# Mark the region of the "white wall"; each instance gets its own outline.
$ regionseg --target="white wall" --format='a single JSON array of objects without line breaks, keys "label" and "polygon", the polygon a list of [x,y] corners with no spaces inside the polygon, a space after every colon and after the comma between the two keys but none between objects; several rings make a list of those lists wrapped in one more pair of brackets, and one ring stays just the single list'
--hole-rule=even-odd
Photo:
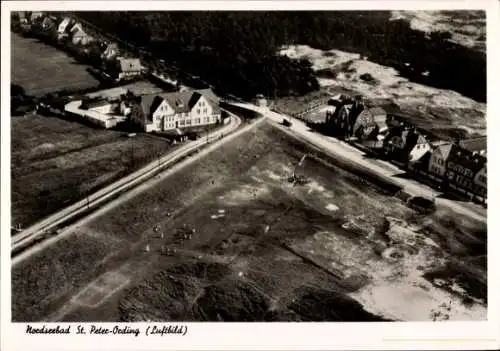
[{"label": "white wall", "polygon": [[422,143],[424,144],[417,144],[411,151],[409,155],[410,159],[410,161],[419,159],[420,158],[427,152],[431,150],[431,146],[427,143]]},{"label": "white wall", "polygon": [[110,114],[112,111],[112,105],[110,104],[106,104],[106,105],[94,107],[89,109],[89,110],[97,112],[103,114]]},{"label": "white wall", "polygon": [[430,158],[429,165],[429,172],[436,175],[443,178],[446,170],[446,160],[444,160],[440,152],[439,147],[435,149]]}]

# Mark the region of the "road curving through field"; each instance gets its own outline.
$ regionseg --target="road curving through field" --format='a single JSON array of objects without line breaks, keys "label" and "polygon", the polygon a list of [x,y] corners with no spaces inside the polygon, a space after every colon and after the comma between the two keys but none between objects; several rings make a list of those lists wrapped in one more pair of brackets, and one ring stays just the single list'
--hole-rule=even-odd
[{"label": "road curving through field", "polygon": [[[230,122],[222,128],[211,133],[206,137],[190,142],[178,149],[150,163],[142,168],[85,198],[38,222],[13,236],[11,239],[11,252],[15,258],[16,254],[31,245],[56,229],[60,225],[77,218],[113,199],[136,186],[146,181],[167,167],[181,160],[192,153],[197,151],[204,145],[215,141],[217,146],[227,141],[241,124],[242,122],[238,116],[228,112],[230,116]],[[18,261],[20,259],[15,259],[13,263]],[[22,257],[27,256],[24,253]]]}]

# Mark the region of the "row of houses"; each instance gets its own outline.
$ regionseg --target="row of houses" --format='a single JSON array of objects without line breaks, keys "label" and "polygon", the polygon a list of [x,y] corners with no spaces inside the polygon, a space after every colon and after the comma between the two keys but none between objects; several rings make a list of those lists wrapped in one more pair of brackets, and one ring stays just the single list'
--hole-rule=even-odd
[{"label": "row of houses", "polygon": [[375,153],[384,157],[416,174],[424,176],[432,180],[435,184],[444,189],[464,194],[471,198],[475,198],[485,202],[487,197],[487,144],[486,136],[449,142],[436,139],[423,130],[413,126],[403,114],[394,106],[384,106],[366,107],[362,97],[358,96],[353,98],[342,95],[330,98],[328,104],[332,107],[327,110],[325,124],[338,136],[348,139],[355,140]]},{"label": "row of houses", "polygon": [[36,36],[41,37],[66,48],[77,55],[88,59],[89,63],[105,72],[107,76],[117,81],[137,77],[145,73],[146,69],[141,63],[140,59],[132,57],[125,57],[126,53],[122,53],[118,45],[91,33],[79,22],[70,17],[41,12],[17,12],[17,23],[24,33]]},{"label": "row of houses", "polygon": [[415,160],[409,164],[409,168],[413,171],[429,177],[446,190],[450,190],[457,191],[466,195],[471,198],[477,198],[485,203],[487,199],[487,175],[486,136],[452,142],[439,142],[432,145],[420,158]]},{"label": "row of houses", "polygon": [[193,127],[206,126],[221,122],[221,110],[219,106],[219,99],[211,89],[203,89],[199,90],[188,90],[155,94],[135,95],[129,91],[118,98],[110,100],[104,99],[92,99],[88,98],[81,101],[79,108],[82,114],[89,118],[96,118],[96,123],[107,128],[114,126],[113,121],[121,120],[128,121],[135,130],[147,132],[168,132],[173,131],[178,133],[185,129]]}]

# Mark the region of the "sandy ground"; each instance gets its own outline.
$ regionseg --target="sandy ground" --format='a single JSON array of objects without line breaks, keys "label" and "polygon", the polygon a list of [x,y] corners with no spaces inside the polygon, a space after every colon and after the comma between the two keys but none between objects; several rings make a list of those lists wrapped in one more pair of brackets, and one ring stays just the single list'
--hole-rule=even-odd
[{"label": "sandy ground", "polygon": [[392,19],[403,19],[409,21],[412,29],[419,30],[425,32],[440,31],[452,33],[451,41],[470,48],[474,48],[479,51],[486,52],[485,37],[486,39],[486,18],[485,13],[478,11],[392,11]]},{"label": "sandy ground", "polygon": [[[435,129],[461,128],[469,132],[486,135],[486,104],[477,102],[458,93],[450,90],[438,89],[411,82],[404,78],[394,69],[371,62],[356,54],[334,50],[326,51],[315,49],[305,45],[294,45],[282,49],[280,53],[293,58],[307,58],[313,63],[313,68],[317,71],[326,69],[330,70],[336,74],[336,78],[319,78],[320,85],[325,89],[334,88],[341,88],[358,92],[366,99],[371,100],[375,103],[379,102],[384,103],[391,101],[397,104],[402,110],[422,115],[428,127]],[[365,82],[359,76],[369,73],[376,80],[373,82]]]}]

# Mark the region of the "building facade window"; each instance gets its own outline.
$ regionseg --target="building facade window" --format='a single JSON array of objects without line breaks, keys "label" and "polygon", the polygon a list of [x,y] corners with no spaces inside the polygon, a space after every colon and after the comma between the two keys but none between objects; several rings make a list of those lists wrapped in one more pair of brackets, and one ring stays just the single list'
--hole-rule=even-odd
[{"label": "building facade window", "polygon": [[195,124],[199,124],[200,122],[200,118],[196,118],[194,121]]}]

